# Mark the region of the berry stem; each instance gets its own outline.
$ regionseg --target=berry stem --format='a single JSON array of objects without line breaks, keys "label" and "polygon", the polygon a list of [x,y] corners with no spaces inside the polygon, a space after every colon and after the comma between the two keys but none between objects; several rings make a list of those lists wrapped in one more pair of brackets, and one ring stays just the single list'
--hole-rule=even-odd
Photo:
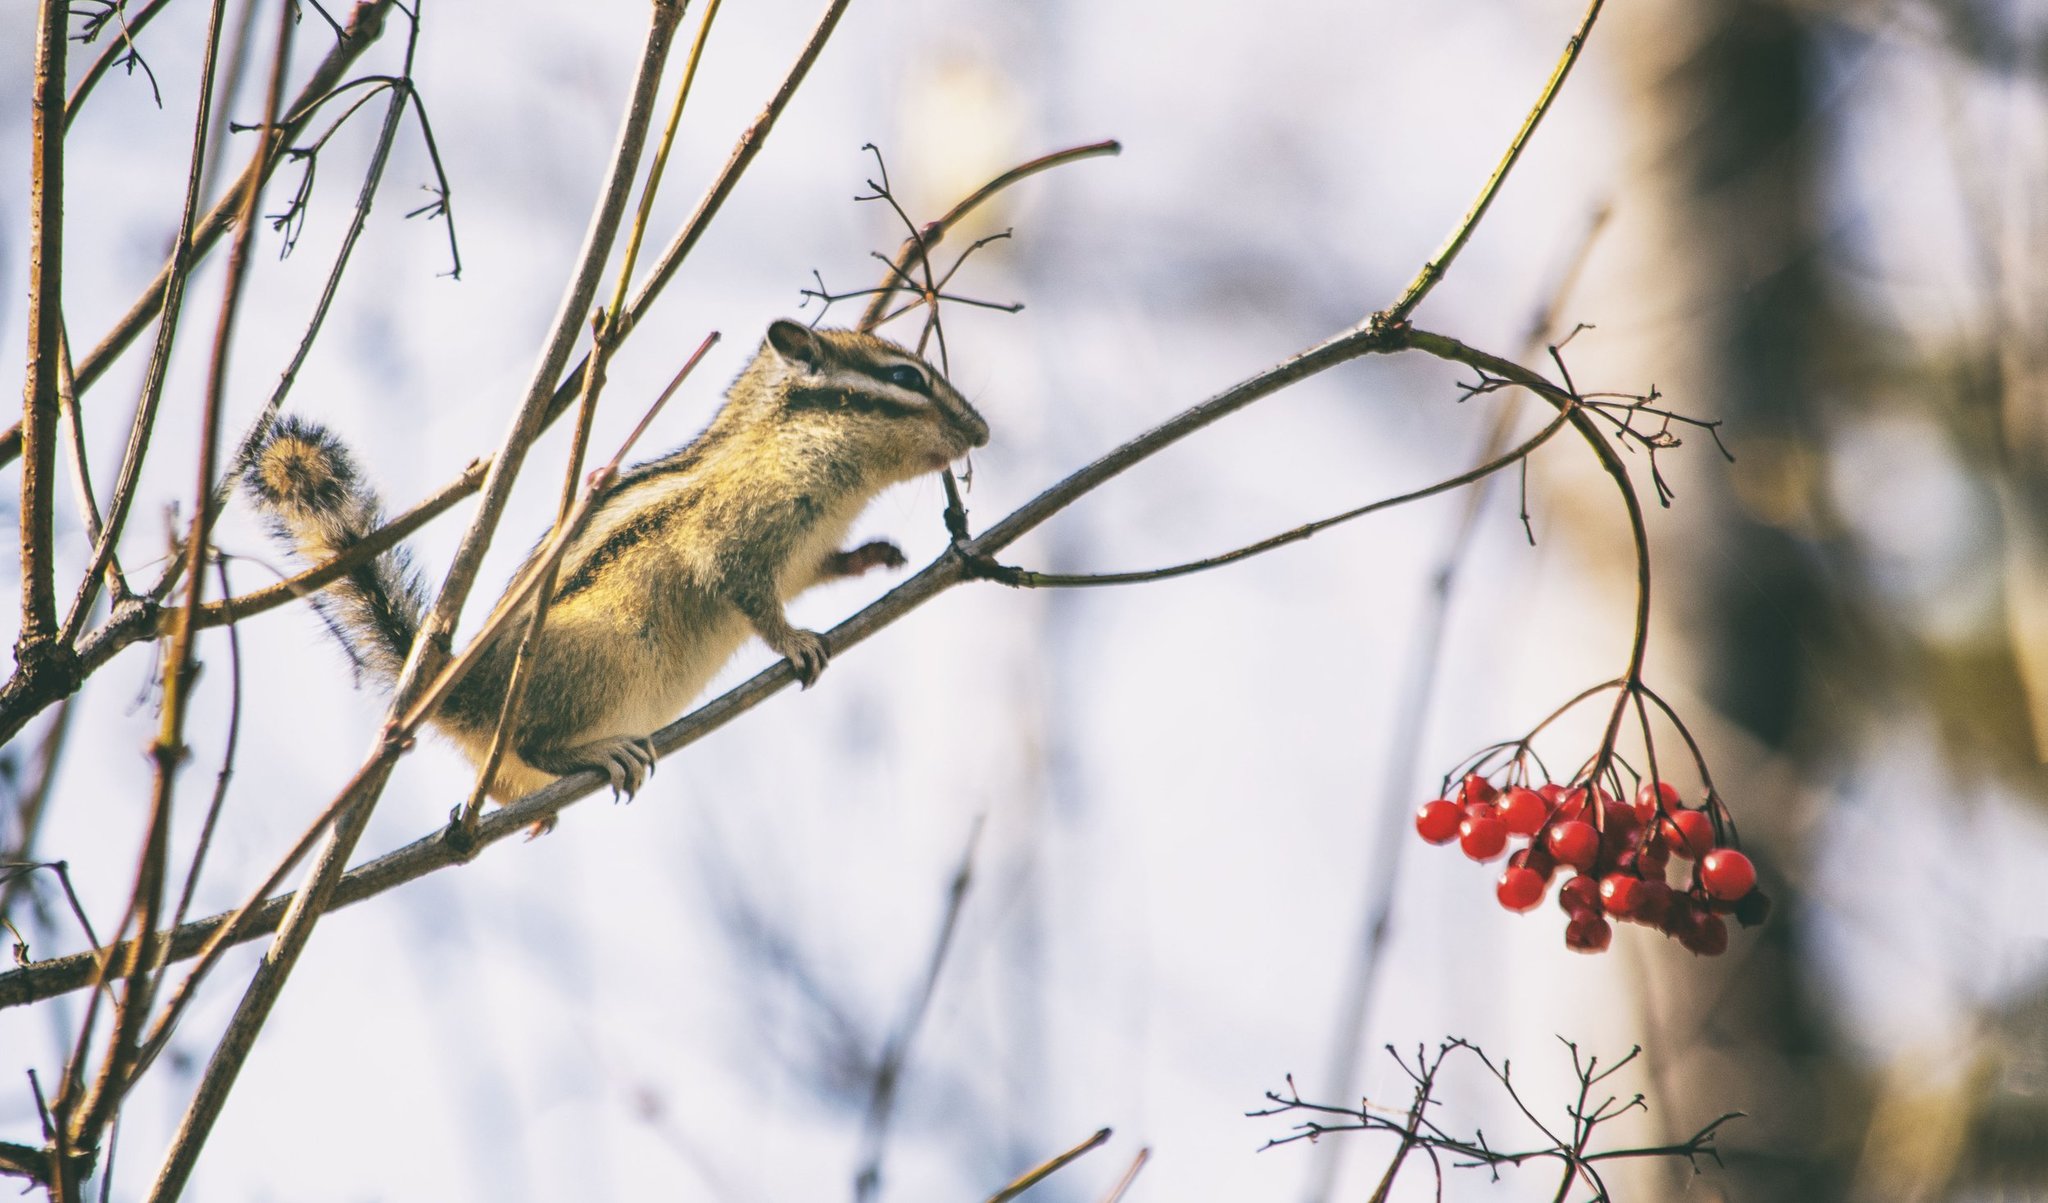
[{"label": "berry stem", "polygon": [[1646,779],[1653,789],[1662,780],[1657,760],[1655,745],[1644,698],[1647,687],[1640,685],[1631,692],[1639,726],[1642,733],[1645,750],[1645,766],[1648,774]]},{"label": "berry stem", "polygon": [[[1610,761],[1623,719],[1632,698],[1640,708],[1639,694],[1643,689],[1642,672],[1647,647],[1651,594],[1651,566],[1647,530],[1640,502],[1625,465],[1614,448],[1587,416],[1556,347],[1550,351],[1565,381],[1565,396],[1570,399],[1569,420],[1584,438],[1621,493],[1629,523],[1637,565],[1637,603],[1632,643],[1625,673],[1590,777],[1597,781]],[[1650,765],[1654,779],[1654,751]]]},{"label": "berry stem", "polygon": [[1668,703],[1646,685],[1638,685],[1638,692],[1661,711],[1686,743],[1701,776],[1703,785],[1710,796],[1719,796],[1713,784],[1705,756],[1691,732]]}]

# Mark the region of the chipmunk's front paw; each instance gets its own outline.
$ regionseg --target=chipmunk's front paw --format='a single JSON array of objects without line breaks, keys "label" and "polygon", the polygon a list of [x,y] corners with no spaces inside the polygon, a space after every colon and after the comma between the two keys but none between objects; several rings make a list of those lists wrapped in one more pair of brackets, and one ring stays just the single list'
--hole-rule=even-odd
[{"label": "chipmunk's front paw", "polygon": [[790,662],[801,685],[807,689],[814,683],[829,661],[830,653],[825,637],[813,631],[797,629],[791,632],[784,645],[777,648]]},{"label": "chipmunk's front paw", "polygon": [[828,575],[843,577],[859,576],[875,568],[899,568],[907,564],[907,558],[898,546],[888,540],[874,540],[853,549],[833,553],[828,559],[826,567]]}]

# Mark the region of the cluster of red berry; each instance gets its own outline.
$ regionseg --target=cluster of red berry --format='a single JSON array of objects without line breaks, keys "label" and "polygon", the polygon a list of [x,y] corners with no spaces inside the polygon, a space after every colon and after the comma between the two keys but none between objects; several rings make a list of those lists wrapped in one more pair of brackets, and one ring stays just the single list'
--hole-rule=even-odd
[{"label": "cluster of red berry", "polygon": [[[1683,808],[1677,789],[1667,782],[1644,783],[1632,805],[1618,803],[1603,787],[1511,784],[1503,791],[1475,772],[1464,777],[1452,796],[1423,803],[1416,816],[1417,831],[1427,842],[1440,845],[1456,841],[1468,857],[1483,862],[1501,857],[1512,837],[1528,837],[1530,842],[1512,853],[1495,889],[1500,904],[1511,911],[1526,912],[1540,905],[1558,868],[1577,870],[1559,889],[1559,902],[1570,918],[1565,934],[1566,947],[1588,953],[1604,951],[1613,939],[1609,918],[1655,927],[1697,955],[1716,956],[1727,950],[1726,914],[1748,927],[1762,923],[1770,901],[1756,886],[1756,867],[1741,851],[1723,847],[1711,810]],[[1689,883],[1674,890],[1666,872],[1674,856],[1692,863]]]}]

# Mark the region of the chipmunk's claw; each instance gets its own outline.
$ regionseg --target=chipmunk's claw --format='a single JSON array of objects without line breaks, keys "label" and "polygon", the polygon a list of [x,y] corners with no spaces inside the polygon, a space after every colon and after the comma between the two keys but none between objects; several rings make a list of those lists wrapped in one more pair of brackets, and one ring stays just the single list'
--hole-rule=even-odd
[{"label": "chipmunk's claw", "polygon": [[829,647],[824,637],[816,632],[805,630],[795,630],[786,647],[781,649],[790,662],[803,688],[808,689],[823,671],[830,659]]}]

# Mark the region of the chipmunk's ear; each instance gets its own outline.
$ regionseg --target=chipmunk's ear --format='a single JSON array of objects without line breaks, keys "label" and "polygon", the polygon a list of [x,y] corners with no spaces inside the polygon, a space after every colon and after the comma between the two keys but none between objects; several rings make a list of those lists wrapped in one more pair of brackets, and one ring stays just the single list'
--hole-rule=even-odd
[{"label": "chipmunk's ear", "polygon": [[814,369],[820,366],[825,358],[825,349],[822,342],[812,330],[800,324],[787,320],[776,320],[768,329],[767,342],[782,358],[791,363]]}]

